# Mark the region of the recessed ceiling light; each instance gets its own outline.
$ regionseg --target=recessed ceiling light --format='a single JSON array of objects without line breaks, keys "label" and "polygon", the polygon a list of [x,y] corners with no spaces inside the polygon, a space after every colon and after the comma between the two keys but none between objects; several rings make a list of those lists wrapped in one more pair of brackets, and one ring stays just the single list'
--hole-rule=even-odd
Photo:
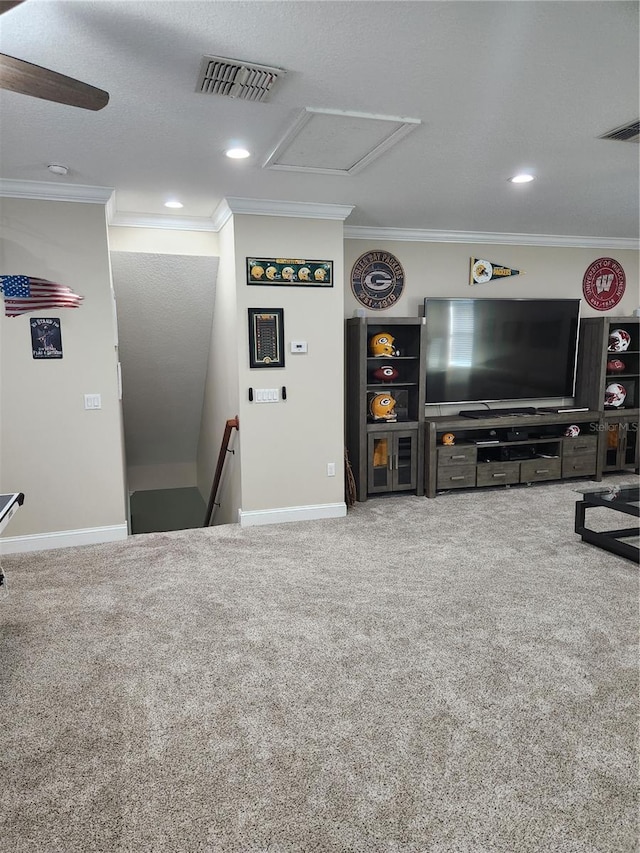
[{"label": "recessed ceiling light", "polygon": [[69,168],[63,165],[55,164],[48,165],[48,170],[56,175],[65,176],[69,173]]},{"label": "recessed ceiling light", "polygon": [[510,178],[509,181],[513,183],[526,183],[530,182],[534,180],[534,176],[530,174],[524,173]]},{"label": "recessed ceiling light", "polygon": [[166,202],[165,202],[164,206],[170,208],[174,208],[176,209],[183,208],[184,205],[180,202],[176,200],[170,200]]},{"label": "recessed ceiling light", "polygon": [[238,147],[239,148],[231,148],[225,151],[226,156],[232,159],[245,159],[250,157],[250,153],[247,149]]}]

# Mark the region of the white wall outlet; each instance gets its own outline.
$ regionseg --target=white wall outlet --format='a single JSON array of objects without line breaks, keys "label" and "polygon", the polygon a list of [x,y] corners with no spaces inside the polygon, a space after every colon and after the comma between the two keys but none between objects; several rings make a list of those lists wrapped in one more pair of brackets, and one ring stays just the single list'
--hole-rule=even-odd
[{"label": "white wall outlet", "polygon": [[306,341],[292,341],[290,345],[291,353],[307,353],[308,349]]},{"label": "white wall outlet", "polygon": [[336,475],[336,466],[334,462],[330,462],[328,463],[327,464],[327,476],[331,477]]},{"label": "white wall outlet", "polygon": [[101,409],[101,394],[84,394],[84,406],[85,410],[94,410]]}]

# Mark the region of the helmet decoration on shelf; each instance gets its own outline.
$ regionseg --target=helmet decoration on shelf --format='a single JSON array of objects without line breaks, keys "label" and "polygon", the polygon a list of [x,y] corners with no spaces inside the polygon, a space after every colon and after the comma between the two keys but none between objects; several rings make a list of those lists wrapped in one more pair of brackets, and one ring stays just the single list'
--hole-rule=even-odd
[{"label": "helmet decoration on shelf", "polygon": [[608,373],[619,373],[624,371],[626,367],[625,363],[621,360],[617,358],[607,360],[606,369]]},{"label": "helmet decoration on shelf", "polygon": [[455,444],[455,434],[450,432],[443,434],[441,440],[442,444],[446,446],[451,446]]},{"label": "helmet decoration on shelf", "polygon": [[392,365],[386,364],[378,367],[376,369],[373,373],[373,378],[374,378],[381,382],[389,382],[395,380],[399,375],[398,370]]},{"label": "helmet decoration on shelf", "polygon": [[615,329],[610,333],[609,337],[608,352],[624,352],[629,348],[631,341],[631,336],[625,329]]},{"label": "helmet decoration on shelf", "polygon": [[566,427],[564,434],[565,436],[573,438],[579,436],[580,432],[580,428],[577,424],[573,424]]},{"label": "helmet decoration on shelf", "polygon": [[377,357],[399,356],[399,352],[394,345],[395,338],[390,333],[386,332],[380,332],[371,337],[369,344],[369,349],[372,356]]},{"label": "helmet decoration on shelf", "polygon": [[613,383],[608,385],[605,391],[605,406],[614,407],[618,407],[622,406],[626,398],[626,390],[624,386],[619,383]]},{"label": "helmet decoration on shelf", "polygon": [[369,406],[370,413],[374,420],[390,421],[394,421],[398,418],[395,413],[396,400],[391,395],[382,393],[374,395],[371,400]]}]

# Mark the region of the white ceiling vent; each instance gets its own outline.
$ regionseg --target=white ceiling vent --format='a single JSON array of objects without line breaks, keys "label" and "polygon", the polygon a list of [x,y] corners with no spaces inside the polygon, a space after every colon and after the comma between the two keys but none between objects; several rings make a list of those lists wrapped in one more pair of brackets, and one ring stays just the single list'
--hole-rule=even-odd
[{"label": "white ceiling vent", "polygon": [[278,78],[287,73],[284,69],[255,64],[223,57],[209,56],[204,56],[202,62],[196,89],[199,93],[220,95],[232,98],[255,101],[265,101]]},{"label": "white ceiling vent", "polygon": [[613,130],[599,137],[601,139],[607,139],[639,143],[640,139],[640,120],[634,120],[634,121]]}]

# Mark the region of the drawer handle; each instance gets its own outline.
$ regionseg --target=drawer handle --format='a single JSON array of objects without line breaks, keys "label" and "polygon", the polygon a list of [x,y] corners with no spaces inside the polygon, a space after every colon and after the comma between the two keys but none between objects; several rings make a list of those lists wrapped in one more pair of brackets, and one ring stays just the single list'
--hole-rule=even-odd
[{"label": "drawer handle", "polygon": [[463,454],[459,454],[457,455],[453,455],[452,454],[451,459],[464,459],[467,457]]},{"label": "drawer handle", "polygon": [[574,445],[575,449],[578,450],[585,450],[589,448],[589,445]]},{"label": "drawer handle", "polygon": [[538,474],[549,473],[549,470],[551,469],[536,469],[535,473]]},{"label": "drawer handle", "polygon": [[450,480],[463,480],[467,478],[463,475],[458,475],[456,476],[452,476],[451,475]]},{"label": "drawer handle", "polygon": [[497,472],[492,474],[493,477],[497,478],[506,476],[506,472]]}]

